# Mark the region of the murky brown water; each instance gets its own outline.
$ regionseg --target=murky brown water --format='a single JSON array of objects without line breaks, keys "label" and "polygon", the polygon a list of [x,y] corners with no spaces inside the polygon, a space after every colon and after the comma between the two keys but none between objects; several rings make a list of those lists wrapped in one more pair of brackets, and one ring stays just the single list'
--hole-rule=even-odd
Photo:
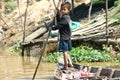
[{"label": "murky brown water", "polygon": [[[2,54],[0,52],[0,80],[31,80],[33,76],[38,60],[37,58],[29,58],[25,57],[23,58],[19,56],[20,57],[14,56]],[[54,70],[56,65],[55,63],[47,63],[43,62],[45,63],[42,62],[39,67],[35,78],[37,78],[34,80],[51,80],[55,79],[53,77]]]},{"label": "murky brown water", "polygon": [[[23,58],[19,56],[15,56],[9,55],[5,53],[3,55],[3,53],[1,54],[0,52],[0,80],[31,80],[33,76],[38,60],[37,58],[32,58],[34,57],[29,58],[25,57]],[[45,63],[42,62],[40,65],[36,75],[35,80],[54,80],[53,76],[55,67],[56,67],[56,64],[54,63],[47,63],[43,62]],[[83,65],[94,66],[104,67],[116,69],[120,69],[120,63],[102,62],[101,64],[100,62],[96,63],[91,63],[81,62],[83,63],[79,63]]]}]

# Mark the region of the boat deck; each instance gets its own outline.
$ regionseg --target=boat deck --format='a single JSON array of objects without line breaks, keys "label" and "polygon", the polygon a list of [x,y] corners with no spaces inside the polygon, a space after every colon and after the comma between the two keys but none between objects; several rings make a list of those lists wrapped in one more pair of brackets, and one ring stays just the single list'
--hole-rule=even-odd
[{"label": "boat deck", "polygon": [[[56,70],[54,75],[56,79],[61,80],[62,80],[64,75],[65,80],[120,80],[120,70],[109,69],[107,68],[102,68],[89,66],[85,66],[77,64],[74,64],[74,68],[70,68],[67,70],[60,70],[62,66],[63,68],[63,64],[62,63],[58,63],[58,66]],[[78,75],[80,71],[81,71],[83,67],[87,67],[90,69],[88,69],[91,75],[89,76],[80,76]],[[59,75],[57,74],[62,73]],[[73,77],[74,75],[74,79]]]}]

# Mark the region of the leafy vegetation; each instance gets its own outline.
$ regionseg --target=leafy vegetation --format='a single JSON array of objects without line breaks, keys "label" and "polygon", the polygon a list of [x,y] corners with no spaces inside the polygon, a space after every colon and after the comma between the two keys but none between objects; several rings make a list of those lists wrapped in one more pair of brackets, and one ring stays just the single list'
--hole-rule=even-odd
[{"label": "leafy vegetation", "polygon": [[120,60],[120,53],[118,53],[116,57],[119,62]]},{"label": "leafy vegetation", "polygon": [[16,56],[16,53],[20,53],[21,51],[21,44],[20,46],[21,41],[18,42],[13,46],[8,49],[13,53],[15,53]]},{"label": "leafy vegetation", "polygon": [[[120,24],[120,9],[119,9],[116,14],[111,17],[118,20],[118,24]],[[114,5],[115,7],[120,6],[120,0],[115,0]]]},{"label": "leafy vegetation", "polygon": [[118,11],[118,13],[114,16],[112,17],[116,19],[117,19],[119,24],[120,24],[120,11]]},{"label": "leafy vegetation", "polygon": [[115,0],[115,4],[114,2],[115,6],[116,6],[120,5],[120,0]]},{"label": "leafy vegetation", "polygon": [[103,0],[93,0],[93,4],[102,3],[105,1]]},{"label": "leafy vegetation", "polygon": [[[95,4],[100,3],[104,3],[106,1],[104,0],[93,0],[94,5]],[[114,5],[117,6],[120,4],[120,0],[115,0],[115,1]]]},{"label": "leafy vegetation", "polygon": [[53,52],[55,53],[50,53],[49,55],[45,55],[43,58],[43,61],[52,62],[56,62],[58,56],[59,56],[63,53],[57,52]]},{"label": "leafy vegetation", "polygon": [[[90,62],[102,62],[113,61],[117,61],[115,62],[119,61],[120,61],[119,57],[120,59],[120,54],[118,54],[117,58],[113,56],[111,56],[107,50],[102,51],[94,49],[91,47],[90,48],[85,46],[78,46],[80,47],[73,48],[72,51],[69,52],[69,53],[71,57],[72,61],[77,62],[85,61]],[[57,58],[60,54],[61,54],[63,53],[55,52],[54,53],[50,53],[49,55],[44,56],[43,61],[45,59],[49,62],[55,62]]]},{"label": "leafy vegetation", "polygon": [[15,8],[15,6],[14,1],[16,0],[5,0],[5,5],[4,3],[5,7],[5,13],[9,13],[13,11]]}]

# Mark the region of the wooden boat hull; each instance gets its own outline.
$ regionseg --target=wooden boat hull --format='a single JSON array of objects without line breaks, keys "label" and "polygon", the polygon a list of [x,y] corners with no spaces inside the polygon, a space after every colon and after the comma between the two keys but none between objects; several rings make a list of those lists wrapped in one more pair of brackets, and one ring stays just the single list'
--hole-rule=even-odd
[{"label": "wooden boat hull", "polygon": [[84,66],[82,66],[75,64],[74,63],[74,68],[70,68],[67,70],[61,70],[62,66],[61,67],[61,63],[59,63],[60,66],[55,69],[54,76],[55,80],[71,80],[75,79],[73,80],[77,79],[78,80],[78,79],[87,78],[95,78],[93,77],[97,74],[95,73],[90,73],[90,75],[86,77],[85,76],[81,76],[79,75],[80,73],[80,69]]},{"label": "wooden boat hull", "polygon": [[[62,70],[60,69],[64,66],[63,61],[60,57],[57,62],[57,66],[55,70],[54,75],[55,80],[120,80],[120,70],[116,70],[104,68],[96,67],[89,66],[85,66],[78,64],[73,64],[74,66],[74,68],[70,68],[67,70]],[[89,72],[89,75],[85,76],[81,76],[80,73],[81,75],[80,71],[81,71],[83,67],[88,67],[89,69],[88,68]]]}]

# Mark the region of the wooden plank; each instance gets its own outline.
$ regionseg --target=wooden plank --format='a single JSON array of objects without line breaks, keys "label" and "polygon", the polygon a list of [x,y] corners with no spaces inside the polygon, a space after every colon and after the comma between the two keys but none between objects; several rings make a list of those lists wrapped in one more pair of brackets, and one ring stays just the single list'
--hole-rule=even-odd
[{"label": "wooden plank", "polygon": [[[47,31],[47,27],[46,29],[45,25],[42,25],[40,28],[29,35],[25,38],[25,42],[29,42],[38,37],[39,36],[40,36],[46,33]],[[50,21],[49,23],[48,21],[47,26],[51,26],[52,25]]]},{"label": "wooden plank", "polygon": [[120,77],[120,71],[119,70],[115,70],[112,76],[112,78]]},{"label": "wooden plank", "polygon": [[112,72],[112,69],[102,69],[99,76],[107,76],[105,77],[109,78]]},{"label": "wooden plank", "polygon": [[[83,29],[76,31],[72,32],[72,35],[82,35],[87,33],[88,34],[92,33],[90,32],[94,33],[95,30],[98,30],[97,32],[102,32],[100,31],[99,31],[101,27],[102,28],[103,28],[104,31],[106,29],[104,27],[106,26],[105,22],[106,21],[102,19],[100,22],[97,22],[92,24],[87,27],[86,27]],[[117,22],[117,20],[111,19],[108,21],[108,25],[110,25],[116,22]],[[95,33],[96,33],[96,32],[95,32]]]}]

